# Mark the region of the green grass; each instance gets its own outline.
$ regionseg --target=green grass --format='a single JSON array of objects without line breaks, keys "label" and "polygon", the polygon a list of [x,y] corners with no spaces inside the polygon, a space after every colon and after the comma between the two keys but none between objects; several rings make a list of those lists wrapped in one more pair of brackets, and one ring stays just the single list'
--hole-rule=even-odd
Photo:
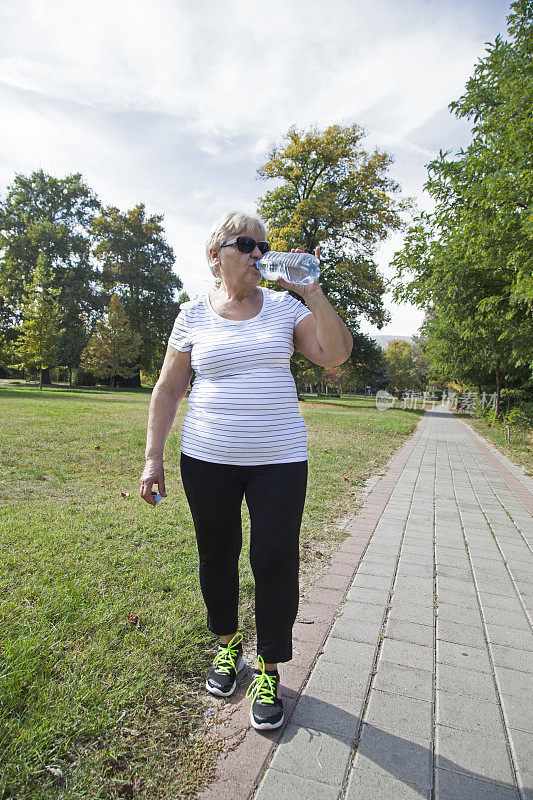
[{"label": "green grass", "polygon": [[511,427],[509,443],[505,429],[501,425],[493,427],[482,418],[475,417],[472,413],[464,412],[457,412],[458,416],[466,422],[479,434],[490,441],[495,447],[512,461],[523,468],[526,475],[533,476],[533,427],[525,425]]},{"label": "green grass", "polygon": [[[168,499],[153,509],[138,498],[139,475],[142,471],[149,392],[57,388],[40,390],[0,386],[0,490],[2,498],[0,541],[0,797],[21,800],[87,800],[136,797],[163,800],[193,796],[210,775],[219,745],[206,730],[204,676],[212,657],[214,640],[205,628],[205,613],[198,585],[194,530],[179,478],[179,432],[187,404],[183,404],[165,450]],[[422,412],[395,410],[378,412],[371,398],[330,398],[300,403],[309,432],[310,482],[302,529],[303,588],[344,535],[337,520],[360,503],[359,488],[366,478],[380,469],[413,430]],[[241,605],[244,631],[253,634],[253,583],[245,546],[241,560]]]}]

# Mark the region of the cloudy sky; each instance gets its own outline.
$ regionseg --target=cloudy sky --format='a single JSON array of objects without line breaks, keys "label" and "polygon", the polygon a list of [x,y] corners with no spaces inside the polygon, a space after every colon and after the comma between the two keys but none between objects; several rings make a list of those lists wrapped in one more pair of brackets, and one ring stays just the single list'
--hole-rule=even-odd
[{"label": "cloudy sky", "polygon": [[[79,171],[104,203],[128,209],[142,200],[150,213],[164,213],[167,236],[176,254],[176,270],[191,297],[209,290],[213,286],[202,246],[213,220],[230,208],[255,211],[256,201],[269,185],[256,180],[256,170],[289,127],[357,123],[367,130],[366,147],[382,147],[394,156],[393,178],[425,209],[430,202],[423,192],[425,165],[441,149],[458,149],[469,140],[469,125],[448,113],[447,104],[460,96],[478,58],[498,33],[505,34],[509,3],[502,0],[271,0],[267,3],[250,0],[82,0],[3,0],[0,10],[0,191],[3,195],[16,174],[41,168],[57,177]],[[396,306],[386,297],[392,320],[380,333],[406,335],[417,332],[423,313],[409,306]],[[384,242],[376,257],[387,278],[393,275],[387,264],[402,240],[396,236]],[[361,319],[362,331],[378,331]]]}]

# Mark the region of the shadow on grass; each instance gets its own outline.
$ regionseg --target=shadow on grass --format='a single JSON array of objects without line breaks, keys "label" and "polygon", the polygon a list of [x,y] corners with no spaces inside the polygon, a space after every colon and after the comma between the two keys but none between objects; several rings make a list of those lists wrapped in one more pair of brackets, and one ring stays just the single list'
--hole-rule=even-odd
[{"label": "shadow on grass", "polygon": [[18,399],[75,400],[79,397],[90,398],[96,402],[102,402],[111,399],[116,399],[124,395],[135,395],[150,396],[154,387],[119,388],[111,389],[103,387],[84,387],[50,386],[45,387],[41,390],[32,386],[20,386],[7,388],[0,385],[0,398],[9,399]]}]

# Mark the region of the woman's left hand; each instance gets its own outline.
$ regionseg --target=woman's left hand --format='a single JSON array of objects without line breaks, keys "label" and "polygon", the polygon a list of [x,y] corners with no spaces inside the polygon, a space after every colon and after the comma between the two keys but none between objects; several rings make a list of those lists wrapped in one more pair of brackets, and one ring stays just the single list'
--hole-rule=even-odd
[{"label": "woman's left hand", "polygon": [[[283,287],[298,294],[304,299],[315,293],[321,291],[320,285],[317,278],[312,284],[298,284],[290,283],[281,278],[277,280]],[[315,250],[315,257],[320,260],[321,248],[317,247]],[[292,248],[290,252],[301,253],[306,252],[301,249],[296,249]]]}]

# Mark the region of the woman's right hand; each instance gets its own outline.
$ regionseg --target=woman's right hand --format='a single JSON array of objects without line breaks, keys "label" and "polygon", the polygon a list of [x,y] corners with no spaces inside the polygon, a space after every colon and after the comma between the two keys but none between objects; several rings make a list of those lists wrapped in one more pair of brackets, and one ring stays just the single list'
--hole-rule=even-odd
[{"label": "woman's right hand", "polygon": [[140,481],[140,492],[141,498],[151,505],[156,505],[154,498],[156,493],[152,491],[153,484],[157,484],[158,492],[164,497],[168,496],[165,489],[165,479],[164,475],[163,458],[159,459],[147,459]]}]

